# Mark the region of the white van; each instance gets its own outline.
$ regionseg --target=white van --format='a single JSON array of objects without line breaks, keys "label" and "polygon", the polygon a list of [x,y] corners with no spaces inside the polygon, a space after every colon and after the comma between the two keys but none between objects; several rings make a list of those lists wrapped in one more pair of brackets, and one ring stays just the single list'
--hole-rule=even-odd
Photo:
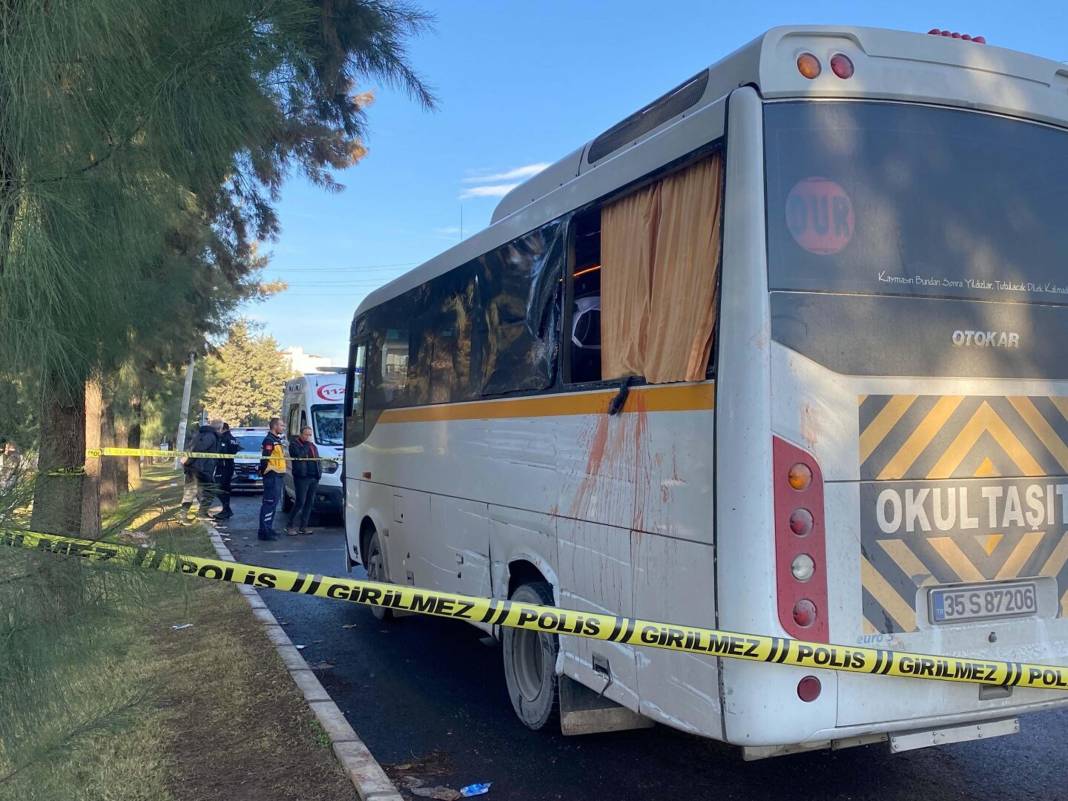
[{"label": "white van", "polygon": [[[344,430],[343,407],[345,380],[343,373],[316,373],[303,376],[286,382],[283,395],[282,414],[286,427],[286,438],[291,441],[299,437],[301,429],[307,425],[312,426],[314,441],[321,457],[333,460],[323,462],[323,472],[315,496],[315,510],[341,514],[343,510],[341,475]],[[295,488],[291,471],[286,472],[283,505],[289,511],[295,502]]]}]

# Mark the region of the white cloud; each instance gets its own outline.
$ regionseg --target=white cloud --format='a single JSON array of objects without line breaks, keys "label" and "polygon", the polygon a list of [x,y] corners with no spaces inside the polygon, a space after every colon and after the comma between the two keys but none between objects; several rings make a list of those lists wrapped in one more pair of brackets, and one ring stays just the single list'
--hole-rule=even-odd
[{"label": "white cloud", "polygon": [[520,184],[512,183],[510,184],[501,184],[482,186],[473,186],[465,188],[461,193],[459,197],[461,200],[481,197],[502,197]]},{"label": "white cloud", "polygon": [[506,170],[501,172],[484,174],[473,174],[463,178],[462,183],[470,185],[464,188],[459,196],[459,200],[484,197],[502,197],[517,186],[524,180],[536,175],[548,167],[549,163],[534,163]]},{"label": "white cloud", "polygon": [[432,230],[437,235],[447,237],[454,237],[460,234],[461,230],[458,226],[447,226],[443,227],[439,227]]},{"label": "white cloud", "polygon": [[514,181],[529,178],[539,173],[548,167],[550,163],[533,163],[497,173],[485,175],[472,175],[463,179],[463,183],[476,184],[489,184],[504,181]]}]

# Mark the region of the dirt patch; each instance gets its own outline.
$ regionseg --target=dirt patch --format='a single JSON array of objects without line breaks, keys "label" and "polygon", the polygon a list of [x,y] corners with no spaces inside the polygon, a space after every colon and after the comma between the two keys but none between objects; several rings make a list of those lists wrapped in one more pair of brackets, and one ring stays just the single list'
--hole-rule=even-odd
[{"label": "dirt patch", "polygon": [[[160,676],[162,704],[168,708],[169,750],[175,766],[171,791],[177,801],[284,801],[302,799],[355,801],[357,794],[335,758],[328,739],[311,713],[274,650],[250,614],[247,603],[230,587],[207,584],[198,586],[187,604],[173,604],[170,619],[155,626],[154,635],[163,656],[164,675]],[[188,628],[172,630],[173,624],[193,623]]]}]

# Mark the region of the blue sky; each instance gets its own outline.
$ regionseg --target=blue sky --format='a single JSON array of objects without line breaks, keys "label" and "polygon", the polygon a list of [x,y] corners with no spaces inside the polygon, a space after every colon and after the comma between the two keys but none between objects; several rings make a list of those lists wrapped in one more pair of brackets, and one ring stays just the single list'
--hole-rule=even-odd
[{"label": "blue sky", "polygon": [[332,195],[295,177],[286,184],[279,206],[282,236],[266,248],[273,256],[265,277],[286,279],[291,289],[268,301],[250,305],[244,312],[281,343],[342,361],[346,351],[348,327],[356,306],[367,292],[459,241],[461,210],[465,237],[487,225],[501,189],[542,164],[553,162],[684,79],[775,25],[818,23],[867,25],[923,32],[937,26],[985,36],[990,43],[1059,60],[1068,60],[1068,3],[947,2],[933,3],[727,2],[508,0],[425,2],[421,5],[437,15],[434,31],[411,42],[410,61],[440,97],[439,109],[427,113],[401,93],[368,81],[361,89],[374,89],[376,100],[369,110],[368,154],[358,165],[338,176],[346,190]]}]

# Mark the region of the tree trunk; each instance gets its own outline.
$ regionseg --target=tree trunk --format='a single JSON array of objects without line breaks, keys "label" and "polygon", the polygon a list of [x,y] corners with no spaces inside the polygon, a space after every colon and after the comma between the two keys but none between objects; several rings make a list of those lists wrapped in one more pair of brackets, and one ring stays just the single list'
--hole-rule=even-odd
[{"label": "tree trunk", "polygon": [[[100,503],[100,489],[103,458],[91,458],[85,460],[85,478],[82,485],[81,510],[81,534],[84,538],[93,539],[99,538],[101,530]],[[99,378],[94,376],[85,382],[85,448],[100,448],[101,444],[103,401],[101,384]]]},{"label": "tree trunk", "polygon": [[[127,439],[129,448],[141,448],[141,435],[143,419],[142,393],[138,390],[133,395],[131,399],[131,414],[132,422],[129,428]],[[141,464],[140,457],[127,457],[128,477],[127,487],[131,490],[137,490],[141,485]]]},{"label": "tree trunk", "polygon": [[[101,468],[99,498],[100,513],[105,514],[111,513],[116,508],[119,494],[119,465],[123,460],[112,457],[101,459]],[[116,443],[114,410],[110,400],[105,397],[102,400],[101,427],[101,447],[114,447]]]},{"label": "tree trunk", "polygon": [[[129,457],[118,457],[114,460],[116,471],[116,490],[118,498],[125,495],[129,488]],[[128,448],[128,427],[125,420],[120,419],[115,424],[115,444],[121,448]]]},{"label": "tree trunk", "polygon": [[52,374],[43,384],[51,390],[42,394],[40,413],[40,429],[39,474],[35,484],[31,527],[38,531],[77,536],[80,532],[82,487],[85,480],[82,469],[85,462],[86,435],[85,394],[81,387],[72,392],[66,389],[62,377]]}]

